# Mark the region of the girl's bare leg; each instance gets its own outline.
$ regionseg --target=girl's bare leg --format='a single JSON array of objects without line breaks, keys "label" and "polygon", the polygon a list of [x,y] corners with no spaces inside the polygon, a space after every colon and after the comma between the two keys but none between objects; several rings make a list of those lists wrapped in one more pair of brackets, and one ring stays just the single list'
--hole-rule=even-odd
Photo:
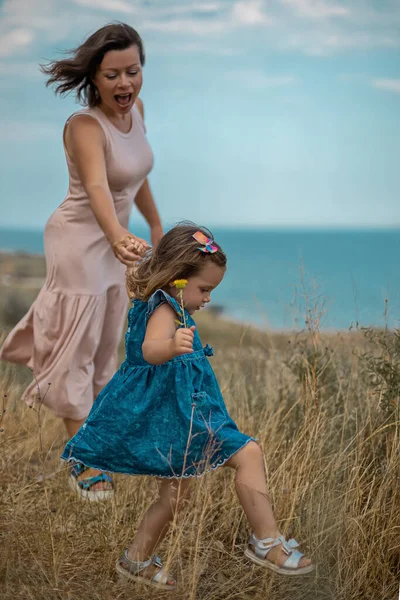
[{"label": "girl's bare leg", "polygon": [[[261,449],[255,442],[251,441],[228,460],[224,465],[236,469],[235,483],[237,495],[256,538],[261,539],[278,537],[279,532],[269,499],[266,481],[263,455]],[[272,562],[280,566],[287,560],[287,554],[278,546],[270,551],[266,558]],[[300,568],[312,564],[310,560],[302,557],[299,564]]]},{"label": "girl's bare leg", "polygon": [[[75,420],[67,418],[63,419],[69,438],[72,438],[78,431],[86,419],[79,420]],[[100,491],[112,489],[111,483],[106,481],[104,482],[99,482],[95,484],[91,487],[91,491]],[[101,474],[101,471],[94,469],[88,469],[78,477],[78,480],[84,479],[96,476]]]},{"label": "girl's bare leg", "polygon": [[[159,497],[149,508],[139,526],[136,536],[128,550],[128,556],[131,560],[143,562],[149,559],[154,553],[157,546],[161,543],[167,532],[170,524],[174,517],[176,512],[180,509],[184,500],[188,498],[189,494],[190,479],[158,479],[159,493]],[[157,570],[156,566],[152,565],[140,573],[151,579]],[[173,585],[175,580],[168,580],[168,585]]]}]

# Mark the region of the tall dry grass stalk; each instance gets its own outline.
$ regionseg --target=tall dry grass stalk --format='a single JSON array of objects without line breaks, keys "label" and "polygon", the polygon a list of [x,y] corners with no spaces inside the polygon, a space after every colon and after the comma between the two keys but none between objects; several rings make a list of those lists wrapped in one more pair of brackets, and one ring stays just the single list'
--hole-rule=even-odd
[{"label": "tall dry grass stalk", "polygon": [[[250,532],[235,495],[232,470],[222,468],[193,482],[191,498],[158,551],[178,581],[178,590],[168,596],[181,600],[287,600],[378,600],[396,599],[400,574],[399,399],[382,404],[383,390],[395,384],[376,372],[383,354],[374,333],[367,340],[359,333],[336,336],[317,335],[315,330],[304,336],[283,337],[247,332],[217,320],[200,325],[208,342],[215,341],[216,355],[213,361],[230,413],[244,432],[257,436],[264,451],[269,491],[281,531],[302,541],[302,548],[312,557],[317,567],[313,575],[289,580],[249,563],[242,553]],[[66,438],[61,424],[43,409],[39,416],[20,402],[21,384],[13,368],[3,366],[2,387],[8,398],[0,436],[1,528],[2,532],[1,597],[26,599],[101,600],[157,598],[161,593],[136,584],[122,584],[114,578],[114,561],[133,537],[136,526],[156,494],[156,485],[152,478],[116,476],[116,499],[109,503],[86,503],[73,496],[67,487],[65,467],[59,470],[59,457]],[[384,357],[396,374],[395,346],[388,343]]]}]

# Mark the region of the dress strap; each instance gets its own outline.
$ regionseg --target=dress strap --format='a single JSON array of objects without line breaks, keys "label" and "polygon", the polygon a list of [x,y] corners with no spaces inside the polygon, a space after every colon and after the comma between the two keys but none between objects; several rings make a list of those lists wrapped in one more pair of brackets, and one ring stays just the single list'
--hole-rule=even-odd
[{"label": "dress strap", "polygon": [[137,120],[139,123],[145,134],[146,132],[146,127],[142,116],[138,107],[135,102],[132,111],[133,115],[136,115],[137,119]]},{"label": "dress strap", "polygon": [[162,304],[167,303],[171,306],[176,313],[180,318],[181,308],[177,301],[163,290],[160,289],[155,291],[148,301],[148,307],[146,313],[146,326],[148,321],[148,320],[155,310]]}]

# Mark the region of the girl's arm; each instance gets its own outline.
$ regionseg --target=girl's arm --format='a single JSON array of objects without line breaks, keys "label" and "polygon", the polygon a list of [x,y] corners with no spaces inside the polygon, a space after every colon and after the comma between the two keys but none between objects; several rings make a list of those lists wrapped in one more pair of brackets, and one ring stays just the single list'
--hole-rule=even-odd
[{"label": "girl's arm", "polygon": [[[82,115],[71,120],[65,131],[65,143],[68,153],[73,160],[83,185],[88,195],[90,205],[99,224],[120,261],[126,264],[131,264],[138,260],[148,246],[146,242],[134,236],[126,229],[121,226],[117,218],[113,199],[108,185],[105,158],[105,136],[99,123],[90,116]],[[142,244],[138,253],[127,244],[120,242],[128,236],[136,239]],[[121,247],[114,247],[121,243]]]},{"label": "girl's arm", "polygon": [[174,310],[167,304],[161,304],[154,312],[149,319],[144,340],[142,347],[143,356],[147,363],[156,365],[164,363],[179,355],[193,352],[194,327],[188,329],[184,328],[176,329],[176,322],[177,316]]}]

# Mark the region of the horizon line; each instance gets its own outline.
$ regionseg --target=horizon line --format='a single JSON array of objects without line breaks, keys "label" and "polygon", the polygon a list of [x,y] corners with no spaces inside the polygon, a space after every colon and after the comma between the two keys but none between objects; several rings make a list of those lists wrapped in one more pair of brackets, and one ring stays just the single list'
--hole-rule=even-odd
[{"label": "horizon line", "polygon": [[[396,224],[379,224],[375,225],[355,224],[301,224],[297,225],[289,224],[245,224],[236,223],[232,224],[209,224],[205,227],[209,229],[227,230],[256,231],[347,231],[365,231],[400,230],[400,223]],[[39,233],[44,234],[44,227],[23,227],[16,225],[0,225],[0,231]],[[145,223],[134,224],[140,228],[148,228]],[[167,225],[165,229],[169,228]]]}]

